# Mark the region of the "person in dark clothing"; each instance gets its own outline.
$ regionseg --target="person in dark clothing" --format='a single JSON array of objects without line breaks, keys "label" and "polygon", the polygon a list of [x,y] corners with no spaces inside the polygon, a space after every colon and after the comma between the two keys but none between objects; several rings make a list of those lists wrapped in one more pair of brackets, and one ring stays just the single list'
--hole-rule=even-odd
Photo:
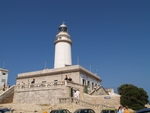
[{"label": "person in dark clothing", "polygon": [[72,78],[68,77],[68,80],[71,81],[72,81]]},{"label": "person in dark clothing", "polygon": [[5,91],[5,88],[3,88],[3,91]]},{"label": "person in dark clothing", "polygon": [[35,82],[35,79],[33,79],[31,83],[32,84],[36,83]]},{"label": "person in dark clothing", "polygon": [[68,80],[68,77],[67,74],[64,80]]}]

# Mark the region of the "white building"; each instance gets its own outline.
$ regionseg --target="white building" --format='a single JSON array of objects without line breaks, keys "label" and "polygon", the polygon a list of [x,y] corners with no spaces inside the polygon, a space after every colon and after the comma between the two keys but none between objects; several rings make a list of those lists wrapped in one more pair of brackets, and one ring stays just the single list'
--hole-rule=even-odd
[{"label": "white building", "polygon": [[[71,50],[72,41],[71,40],[67,30],[67,26],[63,23],[59,28],[59,32],[56,36],[56,38],[54,42],[55,47],[54,68],[52,69],[46,69],[35,71],[22,73],[18,74],[17,78],[16,79],[16,85],[14,85],[9,89],[2,93],[0,100],[1,103],[10,102],[15,103],[13,104],[8,104],[8,106],[16,110],[16,112],[24,111],[29,110],[29,112],[35,112],[37,111],[39,113],[43,112],[43,108],[48,110],[46,111],[48,111],[52,109],[63,108],[70,109],[73,111],[72,112],[80,108],[91,108],[97,110],[97,113],[106,105],[109,106],[114,106],[118,107],[119,104],[120,106],[120,96],[116,95],[108,95],[108,94],[105,89],[101,86],[101,81],[102,81],[98,75],[91,72],[83,67],[79,65],[72,65]],[[8,72],[9,71],[4,69],[0,69],[1,80],[2,84],[7,83]],[[80,96],[78,104],[77,102],[76,98],[72,98],[75,90],[80,90]],[[66,75],[72,78],[72,81],[68,80],[65,80]],[[30,109],[25,109],[28,108],[30,106],[34,107]],[[37,107],[33,106],[36,105]],[[24,106],[19,106],[22,105]]]},{"label": "white building", "polygon": [[59,33],[56,35],[56,39],[54,43],[55,47],[55,55],[54,64],[54,68],[64,67],[67,66],[72,65],[72,62],[71,49],[72,42],[69,33],[68,35],[68,30],[66,25],[63,23],[64,24],[60,25],[59,29]]},{"label": "white building", "polygon": [[67,75],[72,78],[73,82],[83,85],[84,85],[88,86],[90,90],[93,90],[95,86],[96,87],[101,85],[101,81],[102,81],[99,76],[93,73],[79,65],[72,65],[71,47],[72,43],[70,36],[68,33],[68,29],[66,25],[63,23],[64,24],[60,25],[58,29],[59,31],[54,42],[55,48],[54,67],[54,69],[47,69],[31,72],[26,73],[22,73],[18,74],[17,81],[16,85],[17,84],[23,84],[21,83],[27,84],[31,83],[32,80],[35,79],[35,82],[38,83],[49,82],[64,81],[65,76]]},{"label": "white building", "polygon": [[5,69],[1,68],[0,69],[0,87],[4,85],[4,84],[7,85],[8,75],[8,73],[9,71]]}]

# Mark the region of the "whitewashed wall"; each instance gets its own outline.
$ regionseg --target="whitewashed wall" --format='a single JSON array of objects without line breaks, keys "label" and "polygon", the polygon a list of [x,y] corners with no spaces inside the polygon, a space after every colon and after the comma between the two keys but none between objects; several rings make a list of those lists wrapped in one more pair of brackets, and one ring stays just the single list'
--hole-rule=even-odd
[{"label": "whitewashed wall", "polygon": [[1,69],[0,74],[0,86],[3,86],[5,82],[6,86],[7,84],[8,76],[8,72],[2,71]]},{"label": "whitewashed wall", "polygon": [[86,84],[83,85],[88,85],[88,81],[90,81],[90,88],[92,91],[92,82],[94,84],[94,88],[96,84],[97,86],[101,85],[101,82],[96,80],[97,79],[94,79],[85,74],[80,74],[80,83],[83,84],[83,78],[85,80]]}]

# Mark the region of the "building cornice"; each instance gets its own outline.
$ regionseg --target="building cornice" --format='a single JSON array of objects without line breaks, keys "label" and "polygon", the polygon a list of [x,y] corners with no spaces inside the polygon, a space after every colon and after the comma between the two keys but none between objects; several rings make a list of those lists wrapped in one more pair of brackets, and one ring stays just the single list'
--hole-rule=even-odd
[{"label": "building cornice", "polygon": [[69,66],[60,68],[48,69],[41,70],[39,71],[35,71],[31,72],[23,73],[18,74],[18,77],[15,79],[29,78],[36,77],[45,76],[57,74],[60,74],[74,72],[83,72],[89,75],[90,75],[95,78],[101,81],[100,77],[96,75],[84,68],[78,65],[72,65],[74,66]]},{"label": "building cornice", "polygon": [[0,71],[7,72],[8,72],[10,71],[2,68],[0,68]]},{"label": "building cornice", "polygon": [[72,41],[70,40],[60,39],[62,40],[56,40],[54,43],[54,45],[59,42],[66,42],[71,44],[72,46]]}]

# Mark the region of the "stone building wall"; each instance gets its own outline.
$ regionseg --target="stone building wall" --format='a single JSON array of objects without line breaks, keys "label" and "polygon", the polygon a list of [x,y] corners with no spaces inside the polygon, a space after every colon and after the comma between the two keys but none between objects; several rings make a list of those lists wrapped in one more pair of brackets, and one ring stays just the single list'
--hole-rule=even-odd
[{"label": "stone building wall", "polygon": [[89,95],[84,93],[81,97],[82,100],[86,100],[86,101],[91,103],[94,104],[99,104],[106,105],[112,107],[118,108],[118,107],[120,104],[120,95]]},{"label": "stone building wall", "polygon": [[43,87],[34,87],[30,88],[24,87],[26,88],[17,89],[17,87],[16,85],[13,101],[13,103],[23,103],[38,104],[49,104],[54,105],[58,103],[58,98],[60,98],[69,97],[70,95],[69,94],[71,93],[67,92],[70,90],[66,88],[69,88],[67,87],[63,85],[64,86],[59,86]]},{"label": "stone building wall", "polygon": [[[81,100],[94,104],[100,104],[118,108],[118,107],[120,104],[120,95],[91,95],[84,93],[84,87],[85,86],[74,83],[67,82],[69,83],[65,84],[59,84],[56,86],[52,85],[50,86],[46,85],[42,86],[38,86],[41,84],[35,84],[34,87],[28,86],[29,85],[21,86],[17,86],[15,87],[15,91],[14,96],[13,103],[22,103],[39,104],[50,104],[54,105],[58,104],[58,98],[66,98],[71,97],[71,88],[76,89],[74,90],[78,89],[80,92],[80,100]],[[68,86],[65,86],[66,85]]]},{"label": "stone building wall", "polygon": [[[34,86],[30,85],[16,85],[14,89],[14,94],[13,103],[8,105],[6,104],[2,106],[5,107],[12,107],[10,108],[17,110],[13,113],[27,112],[25,113],[32,113],[35,111],[37,111],[37,113],[41,113],[45,110],[49,112],[50,110],[54,109],[58,109],[65,108],[71,110],[71,112],[75,112],[73,111],[80,108],[89,108],[95,109],[96,113],[100,113],[103,107],[107,106],[112,107],[118,108],[118,107],[120,104],[120,95],[91,95],[84,93],[84,85],[79,84],[75,83],[68,82],[65,84],[57,84],[56,86],[54,85],[49,86],[49,84],[42,84],[44,85],[38,84],[34,84]],[[79,89],[80,93],[79,104],[77,104],[73,101],[65,101],[67,100],[71,100],[74,98],[69,98],[71,93],[71,88],[75,89]],[[63,103],[60,103],[60,98],[61,98]],[[99,107],[96,106],[99,105]]]},{"label": "stone building wall", "polygon": [[[112,107],[116,107],[114,108],[118,109],[118,107],[120,104],[120,95],[116,94],[112,95],[106,95],[108,94],[104,93],[106,91],[102,88],[101,87],[99,91],[98,89],[98,92],[97,95],[91,95],[84,93],[84,85],[80,85],[73,83],[68,83],[67,85],[70,87],[77,89],[75,88],[79,89],[80,93],[80,99],[84,101],[88,102],[92,104],[100,104]],[[98,95],[98,93],[100,93],[100,92],[101,91],[103,95],[99,95],[101,94]]]},{"label": "stone building wall", "polygon": [[61,68],[50,69],[46,69],[38,71],[29,72],[23,73],[18,74],[17,79],[16,77],[16,82],[17,86],[18,84],[22,85],[23,84],[27,84],[25,85],[31,84],[32,80],[35,79],[35,83],[42,83],[58,81],[63,81],[66,75],[67,75],[67,76],[72,78],[73,82],[80,84],[88,85],[86,84],[88,83],[83,83],[83,81],[90,82],[90,89],[91,87],[93,91],[93,88],[96,84],[96,86],[101,84],[101,80],[99,76],[94,74],[95,73],[93,73],[78,65],[72,65],[74,66],[69,66]]},{"label": "stone building wall", "polygon": [[24,78],[17,79],[16,84],[18,84],[22,85],[24,82],[25,85],[30,84],[31,84],[32,80],[35,79],[35,83],[47,83],[45,82],[50,83],[48,82],[53,83],[54,81],[55,80],[60,81],[64,81],[64,80],[66,76],[67,74],[67,76],[72,78],[73,81],[78,83],[79,81],[79,72],[72,72],[68,73],[56,74],[52,75],[54,74],[51,75],[47,75],[37,76],[22,77]]}]

